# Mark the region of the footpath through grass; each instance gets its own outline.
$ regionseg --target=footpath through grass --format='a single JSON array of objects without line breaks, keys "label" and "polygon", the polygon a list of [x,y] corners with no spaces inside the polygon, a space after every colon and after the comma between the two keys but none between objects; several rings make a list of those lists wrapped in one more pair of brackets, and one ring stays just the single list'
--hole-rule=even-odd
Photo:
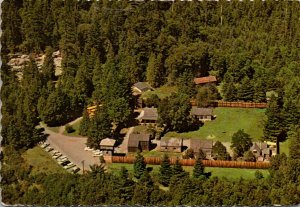
[{"label": "footpath through grass", "polygon": [[171,137],[194,138],[209,139],[218,140],[222,142],[231,142],[232,135],[240,129],[244,129],[244,131],[250,135],[253,140],[257,140],[263,136],[263,121],[265,118],[265,109],[241,108],[232,108],[218,107],[213,110],[214,115],[216,115],[216,119],[212,121],[208,121],[198,130],[185,133],[170,132],[165,135]]},{"label": "footpath through grass", "polygon": [[[210,176],[223,177],[224,177],[230,180],[237,180],[241,178],[242,177],[245,179],[254,179],[255,177],[255,172],[259,169],[249,169],[229,168],[220,168],[206,167],[204,172],[210,172],[213,174]],[[118,174],[122,166],[126,168],[131,176],[133,176],[133,164],[117,163],[113,163],[108,165],[108,171],[114,173],[114,174]],[[152,168],[152,174],[156,174],[160,172],[159,171],[160,165],[148,165],[146,166]],[[190,173],[191,177],[192,176],[193,170],[193,166],[183,166],[183,167],[185,171]],[[264,175],[262,176],[267,177],[269,174],[268,170],[260,170],[262,169],[258,170]]]},{"label": "footpath through grass", "polygon": [[53,159],[52,158],[50,154],[42,149],[43,148],[36,146],[38,147],[35,147],[26,151],[23,155],[24,158],[27,163],[33,167],[32,173],[35,174],[40,173],[42,172],[47,174],[58,173],[67,173],[67,171]]}]

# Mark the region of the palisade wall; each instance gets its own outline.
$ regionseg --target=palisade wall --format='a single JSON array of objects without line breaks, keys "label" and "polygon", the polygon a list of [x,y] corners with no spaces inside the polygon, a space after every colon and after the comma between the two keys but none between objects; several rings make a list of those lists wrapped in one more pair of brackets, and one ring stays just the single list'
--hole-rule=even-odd
[{"label": "palisade wall", "polygon": [[[202,163],[207,167],[215,167],[234,168],[238,168],[259,169],[266,169],[270,167],[270,163],[266,162],[248,162],[228,161],[223,161],[207,160],[203,160]],[[131,156],[113,156],[112,159],[112,163],[134,163],[135,157]],[[144,157],[146,164],[156,165],[160,165],[161,163],[161,157]],[[184,166],[192,166],[196,163],[194,159],[180,159],[180,163]],[[176,158],[170,158],[170,159],[171,164],[175,164]]]}]

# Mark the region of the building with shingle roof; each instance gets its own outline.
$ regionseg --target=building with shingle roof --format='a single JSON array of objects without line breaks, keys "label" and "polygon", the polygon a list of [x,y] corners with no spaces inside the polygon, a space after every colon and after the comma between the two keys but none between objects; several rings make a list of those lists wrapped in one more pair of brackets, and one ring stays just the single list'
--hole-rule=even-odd
[{"label": "building with shingle roof", "polygon": [[158,118],[157,108],[151,108],[145,107],[147,108],[143,108],[139,117],[136,118],[140,121],[141,124],[152,124],[150,123],[155,124],[157,122]]},{"label": "building with shingle roof", "polygon": [[181,138],[176,138],[162,137],[160,143],[160,151],[165,152],[182,152],[183,144],[183,139]]},{"label": "building with shingle roof", "polygon": [[139,82],[135,83],[132,87],[133,93],[137,95],[138,94],[140,94],[144,92],[153,90],[153,88],[146,82]]},{"label": "building with shingle roof", "polygon": [[192,107],[191,112],[191,116],[196,118],[202,121],[205,121],[212,120],[214,116],[213,115],[213,109],[211,108],[206,108]]},{"label": "building with shingle roof", "polygon": [[104,152],[102,153],[105,155],[113,155],[114,149],[116,142],[116,140],[114,139],[108,138],[104,138],[106,139],[102,139],[100,143],[100,150]]},{"label": "building with shingle roof", "polygon": [[195,153],[199,153],[201,149],[204,153],[205,153],[207,158],[210,158],[212,153],[213,141],[211,140],[195,139],[189,139],[189,147],[191,150],[192,148]]},{"label": "building with shingle roof", "polygon": [[147,133],[137,133],[137,132],[129,135],[128,142],[128,152],[146,151],[149,151],[150,148],[151,138],[152,137],[151,134]]}]

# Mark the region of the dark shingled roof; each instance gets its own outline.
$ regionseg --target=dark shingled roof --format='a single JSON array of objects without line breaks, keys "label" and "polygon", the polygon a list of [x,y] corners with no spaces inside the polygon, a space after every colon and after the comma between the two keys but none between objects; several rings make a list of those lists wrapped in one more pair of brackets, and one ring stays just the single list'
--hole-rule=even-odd
[{"label": "dark shingled roof", "polygon": [[211,140],[207,140],[195,139],[191,139],[189,140],[190,142],[190,148],[194,150],[194,152],[199,152],[199,149],[205,150],[203,149],[211,150],[213,146],[213,141]]},{"label": "dark shingled roof", "polygon": [[161,139],[160,146],[163,147],[181,147],[183,142],[183,139],[181,138],[176,138],[162,137]]},{"label": "dark shingled roof", "polygon": [[143,108],[142,110],[144,111],[143,114],[144,112],[143,116],[140,117],[140,119],[149,120],[157,120],[158,118],[157,108]]},{"label": "dark shingled roof", "polygon": [[210,115],[212,116],[213,114],[213,110],[210,108],[204,108],[192,107],[191,111],[191,115],[199,116],[202,115],[206,116]]},{"label": "dark shingled roof", "polygon": [[138,82],[133,85],[133,86],[137,88],[143,92],[149,90],[153,90],[153,88],[146,82]]},{"label": "dark shingled roof", "polygon": [[217,80],[215,76],[205,76],[207,77],[194,78],[195,85],[196,84],[202,84],[216,82]]},{"label": "dark shingled roof", "polygon": [[151,136],[149,133],[133,133],[129,135],[128,143],[128,147],[137,147],[139,146],[139,142],[141,141],[145,141],[150,142]]}]

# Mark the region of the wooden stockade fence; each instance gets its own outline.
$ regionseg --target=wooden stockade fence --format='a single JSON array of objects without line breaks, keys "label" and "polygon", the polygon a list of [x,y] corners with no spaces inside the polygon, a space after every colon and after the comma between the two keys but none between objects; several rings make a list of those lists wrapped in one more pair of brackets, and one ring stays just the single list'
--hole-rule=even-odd
[{"label": "wooden stockade fence", "polygon": [[213,101],[212,103],[213,107],[227,107],[244,108],[265,108],[267,107],[267,103],[263,103],[247,102],[233,102],[217,101]]},{"label": "wooden stockade fence", "polygon": [[[211,101],[211,107],[224,107],[241,108],[265,108],[267,107],[267,103],[263,103],[247,102],[235,102],[217,101]],[[197,106],[197,101],[195,100],[191,100],[190,102],[192,106]]]},{"label": "wooden stockade fence", "polygon": [[[259,169],[265,169],[270,167],[270,163],[266,162],[247,162],[227,161],[222,161],[206,160],[201,161],[203,162],[204,166],[209,167],[214,167],[235,168],[240,168]],[[135,157],[129,156],[112,156],[112,163],[134,163]],[[146,164],[156,165],[160,165],[161,161],[161,157],[144,157]],[[192,166],[196,163],[194,159],[181,159],[180,162],[183,166]],[[175,164],[176,158],[170,158],[170,159],[171,164]]]}]

